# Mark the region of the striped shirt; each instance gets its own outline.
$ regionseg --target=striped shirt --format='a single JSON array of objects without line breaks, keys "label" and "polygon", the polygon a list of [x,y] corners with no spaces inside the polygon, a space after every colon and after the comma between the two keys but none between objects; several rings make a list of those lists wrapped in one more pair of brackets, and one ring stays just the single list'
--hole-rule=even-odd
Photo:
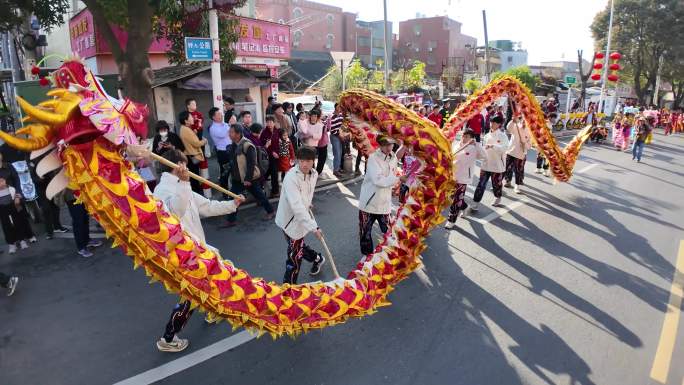
[{"label": "striped shirt", "polygon": [[340,131],[341,128],[343,123],[344,117],[342,114],[333,114],[330,119],[331,119],[330,132],[333,135],[339,135]]}]

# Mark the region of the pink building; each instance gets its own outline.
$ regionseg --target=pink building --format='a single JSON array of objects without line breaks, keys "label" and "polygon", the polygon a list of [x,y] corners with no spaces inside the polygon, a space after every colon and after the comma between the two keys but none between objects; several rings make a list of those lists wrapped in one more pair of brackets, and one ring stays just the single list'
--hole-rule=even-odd
[{"label": "pink building", "polygon": [[354,38],[356,15],[344,12],[341,8],[309,1],[299,0],[256,0],[256,18],[266,20],[291,26],[291,42],[293,50],[302,51],[316,51],[320,52],[352,50],[355,48],[349,45],[349,37]]},{"label": "pink building", "polygon": [[454,66],[461,70],[470,65],[474,62],[473,49],[477,42],[476,38],[461,34],[461,28],[462,24],[445,16],[415,19],[399,22],[399,40],[397,56],[398,65],[407,64],[419,59],[426,64],[426,71],[429,75],[438,76],[442,74],[444,67]]}]

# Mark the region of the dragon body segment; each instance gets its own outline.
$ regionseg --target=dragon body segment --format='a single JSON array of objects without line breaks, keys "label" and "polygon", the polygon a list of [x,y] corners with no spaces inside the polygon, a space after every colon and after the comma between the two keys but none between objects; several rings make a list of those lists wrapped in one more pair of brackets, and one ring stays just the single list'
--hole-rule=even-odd
[{"label": "dragon body segment", "polygon": [[[0,132],[0,137],[13,147],[26,151],[33,151],[32,158],[41,159],[37,169],[47,172],[63,164],[63,169],[48,186],[48,197],[68,186],[102,226],[112,242],[132,258],[135,267],[142,267],[151,280],[161,282],[169,292],[175,293],[218,320],[226,320],[236,327],[240,326],[276,337],[286,334],[292,335],[341,323],[352,317],[362,317],[389,303],[387,297],[395,285],[421,265],[420,254],[425,248],[424,240],[431,228],[444,221],[441,213],[447,205],[455,186],[453,179],[453,162],[450,143],[439,128],[389,99],[366,90],[351,90],[342,94],[339,104],[350,117],[346,122],[362,154],[372,151],[372,129],[404,141],[421,163],[421,170],[411,188],[407,202],[400,207],[389,231],[371,255],[362,257],[355,268],[344,279],[295,285],[274,283],[253,277],[219,255],[216,250],[194,239],[185,231],[177,218],[166,211],[162,203],[151,195],[144,182],[124,156],[124,151],[137,147],[137,136],[144,136],[147,108],[128,100],[121,101],[106,94],[93,74],[77,61],[67,61],[55,74],[55,83],[59,88],[48,91],[51,98],[35,107],[19,98],[20,106],[28,115],[28,125],[16,133],[29,136],[25,138]],[[557,176],[568,171],[566,165],[553,166]],[[558,158],[558,153],[548,152],[549,160]],[[464,107],[461,111],[467,115],[471,111]],[[450,128],[459,122],[452,119]]]}]

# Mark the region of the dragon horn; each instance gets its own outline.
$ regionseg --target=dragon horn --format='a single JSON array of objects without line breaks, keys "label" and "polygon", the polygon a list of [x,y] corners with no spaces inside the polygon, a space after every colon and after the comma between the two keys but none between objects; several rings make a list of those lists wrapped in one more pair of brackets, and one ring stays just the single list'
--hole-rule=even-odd
[{"label": "dragon horn", "polygon": [[42,109],[34,106],[29,103],[21,97],[17,95],[16,99],[22,109],[30,116],[34,119],[42,123],[48,124],[52,126],[59,126],[63,125],[67,122],[68,118],[68,114],[59,114]]},{"label": "dragon horn", "polygon": [[18,130],[16,134],[24,134],[29,133],[32,137],[27,139],[17,137],[0,130],[0,138],[11,147],[24,152],[39,150],[49,145],[52,139],[52,132],[49,126],[41,124],[30,124]]}]

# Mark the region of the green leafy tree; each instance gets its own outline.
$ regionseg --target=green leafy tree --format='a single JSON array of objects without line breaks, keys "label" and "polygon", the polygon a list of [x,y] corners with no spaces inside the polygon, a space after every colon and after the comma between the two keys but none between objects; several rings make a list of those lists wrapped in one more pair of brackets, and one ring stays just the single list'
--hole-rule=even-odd
[{"label": "green leafy tree", "polygon": [[337,100],[341,92],[342,88],[342,75],[339,66],[333,66],[328,69],[328,73],[324,80],[321,82],[321,86],[323,95],[326,100]]},{"label": "green leafy tree", "polygon": [[419,88],[423,86],[426,77],[426,73],[425,69],[426,67],[425,63],[419,61],[415,61],[413,66],[409,70],[407,74],[407,82],[409,87],[414,88]]},{"label": "green leafy tree", "polygon": [[466,81],[464,85],[465,89],[467,89],[468,90],[470,94],[472,94],[476,92],[483,87],[482,83],[479,79],[473,78],[471,78]]},{"label": "green leafy tree", "polygon": [[367,79],[369,75],[369,71],[364,67],[358,59],[354,59],[345,73],[346,88],[355,88],[364,87]]},{"label": "green leafy tree", "polygon": [[[681,49],[681,38],[684,34],[684,4],[679,0],[616,0],[615,4],[611,48],[620,52],[623,56],[622,64],[626,67],[623,75],[629,75],[635,93],[642,104],[647,103],[650,92],[654,89],[658,71],[660,57],[670,55]],[[591,29],[597,46],[603,49],[607,44],[607,35],[610,9],[607,7],[595,16]]]},{"label": "green leafy tree", "polygon": [[391,79],[391,85],[394,90],[401,92],[405,92],[408,88],[407,75],[407,71],[402,68],[396,71],[393,71],[390,77]]},{"label": "green leafy tree", "polygon": [[69,10],[69,0],[36,0],[32,1],[18,0],[0,0],[0,7],[3,11],[0,14],[0,31],[6,32],[22,26],[26,23],[31,15],[35,15],[41,23],[41,28],[49,32],[55,27],[64,23],[64,16]]},{"label": "green leafy tree", "polygon": [[528,66],[519,66],[510,68],[504,72],[498,71],[491,74],[491,79],[494,80],[502,77],[507,75],[515,77],[528,87],[530,90],[534,91],[535,88],[540,81],[539,77],[533,74]]}]

